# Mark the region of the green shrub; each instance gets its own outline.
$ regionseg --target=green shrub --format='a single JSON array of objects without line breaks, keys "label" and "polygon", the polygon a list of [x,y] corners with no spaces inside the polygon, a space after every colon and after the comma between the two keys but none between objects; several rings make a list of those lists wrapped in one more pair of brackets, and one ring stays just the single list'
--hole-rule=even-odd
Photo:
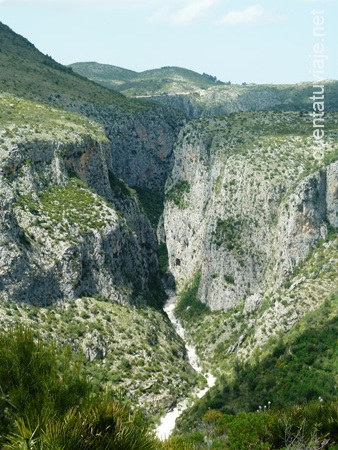
[{"label": "green shrub", "polygon": [[116,401],[103,401],[99,403],[93,403],[80,411],[76,409],[70,409],[62,419],[52,418],[45,423],[34,428],[27,419],[17,419],[14,432],[8,436],[4,450],[18,450],[22,449],[39,450],[137,450],[156,450],[154,441],[140,413],[136,412],[131,416],[129,408]]},{"label": "green shrub", "polygon": [[[34,336],[32,331],[22,328],[18,328],[0,333],[0,384],[1,388],[0,409],[0,446],[5,450],[18,450],[22,449],[39,450],[109,450],[156,450],[154,440],[140,411],[131,411],[128,404],[123,403],[121,399],[117,400],[94,393],[94,388],[82,374],[83,362],[67,348],[58,348],[53,344]],[[125,366],[127,361],[122,361]]]},{"label": "green shrub", "polygon": [[158,246],[157,255],[158,253],[159,268],[161,273],[164,274],[168,272],[169,264],[169,260],[167,247],[165,243],[163,242],[161,242]]},{"label": "green shrub", "polygon": [[133,196],[136,192],[128,186],[125,182],[117,177],[113,172],[109,170],[108,174],[109,178],[110,186],[115,196],[120,197],[126,197]]},{"label": "green shrub", "polygon": [[39,337],[35,339],[32,331],[23,328],[19,328],[0,333],[0,383],[2,394],[0,401],[0,434],[8,431],[15,418],[29,416],[33,427],[41,420],[41,415],[62,415],[71,407],[79,406],[83,400],[89,395],[89,385],[79,369],[79,363],[69,349],[59,350],[52,344],[46,344]]},{"label": "green shrub", "polygon": [[228,274],[225,274],[224,277],[225,282],[230,284],[234,284],[235,282],[235,280],[233,276]]},{"label": "green shrub", "polygon": [[181,181],[176,184],[168,191],[166,195],[166,199],[167,201],[172,202],[181,209],[183,209],[187,206],[186,197],[186,193],[187,195],[190,191],[190,186],[188,182],[186,181]]},{"label": "green shrub", "polygon": [[[168,449],[178,449],[181,447],[170,447],[170,443],[181,442],[185,444],[187,449],[207,448],[202,444],[206,438],[211,444],[211,449],[226,450],[245,450],[250,449],[254,450],[295,449],[317,450],[327,448],[334,449],[333,444],[338,439],[338,401],[336,400],[329,402],[314,401],[302,406],[298,405],[291,408],[272,410],[266,410],[262,409],[256,412],[233,414],[222,414],[218,411],[210,409],[205,413],[202,419],[194,423],[194,431],[184,433],[176,438],[172,438],[167,441]],[[196,435],[200,437],[199,441],[196,440]]]},{"label": "green shrub", "polygon": [[192,281],[182,290],[179,296],[179,300],[175,308],[175,315],[179,318],[189,322],[191,321],[193,322],[196,318],[209,314],[210,310],[208,306],[201,302],[198,298],[198,291],[200,283],[200,272],[197,272],[193,277]]}]

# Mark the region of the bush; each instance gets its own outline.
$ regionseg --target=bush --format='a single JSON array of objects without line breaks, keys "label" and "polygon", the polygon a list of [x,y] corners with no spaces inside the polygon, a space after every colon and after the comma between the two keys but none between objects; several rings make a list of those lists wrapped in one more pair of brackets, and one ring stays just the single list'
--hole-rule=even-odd
[{"label": "bush", "polygon": [[140,412],[136,411],[132,412],[129,407],[120,400],[105,398],[94,394],[94,386],[91,386],[82,373],[82,361],[67,348],[57,348],[55,344],[43,341],[39,336],[35,337],[33,332],[23,327],[0,333],[0,384],[1,388],[0,409],[0,446],[5,450],[29,449],[34,450],[94,450],[98,449],[123,450],[155,450],[154,440]]},{"label": "bush", "polygon": [[14,433],[9,435],[3,450],[18,450],[22,449],[41,450],[135,450],[155,450],[154,440],[139,413],[130,415],[129,408],[116,401],[106,401],[88,406],[80,411],[72,408],[62,419],[50,419],[45,425],[41,425],[34,428],[29,421],[21,418],[16,421]]},{"label": "bush", "polygon": [[158,249],[157,254],[158,252],[159,269],[162,274],[164,274],[168,272],[169,264],[168,252],[166,244],[163,242],[158,245]]},{"label": "bush", "polygon": [[200,283],[200,274],[198,271],[194,276],[190,284],[185,287],[180,294],[178,303],[175,308],[175,315],[179,318],[188,321],[194,321],[198,317],[208,314],[210,311],[209,307],[203,303],[199,301],[198,296],[198,291]]},{"label": "bush", "polygon": [[32,331],[22,328],[18,328],[0,334],[0,383],[2,394],[0,401],[0,433],[7,432],[15,418],[26,416],[30,418],[33,427],[40,419],[41,414],[54,415],[62,415],[71,407],[80,405],[81,401],[89,395],[89,385],[79,370],[79,363],[68,348],[58,352],[54,344],[44,344],[39,337],[35,339]]}]

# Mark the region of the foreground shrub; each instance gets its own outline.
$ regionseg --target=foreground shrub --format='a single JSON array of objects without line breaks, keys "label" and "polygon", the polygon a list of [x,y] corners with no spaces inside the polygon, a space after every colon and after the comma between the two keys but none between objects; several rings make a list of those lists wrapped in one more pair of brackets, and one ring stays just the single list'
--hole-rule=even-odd
[{"label": "foreground shrub", "polygon": [[36,340],[32,331],[22,328],[19,328],[0,333],[0,384],[1,388],[0,409],[0,434],[8,432],[16,417],[28,417],[33,427],[42,421],[42,417],[62,416],[72,407],[78,406],[89,396],[90,386],[81,372],[80,361],[75,358],[70,349],[58,350],[54,344],[44,342],[38,336]]},{"label": "foreground shrub", "polygon": [[44,342],[31,331],[23,328],[0,333],[0,385],[1,389],[0,404],[0,445],[3,450],[102,450],[156,450],[154,438],[140,412],[132,410],[120,400],[105,398],[93,393],[91,386],[83,374],[81,360],[67,348],[58,348],[53,344]]},{"label": "foreground shrub", "polygon": [[311,450],[338,449],[338,400],[327,402],[319,400],[307,404],[284,409],[268,410],[258,412],[240,413],[236,415],[226,414],[211,409],[207,411],[199,422],[195,424],[195,431],[191,433],[186,431],[183,435],[170,438],[163,450],[189,449],[238,450]]},{"label": "foreground shrub", "polygon": [[119,450],[155,450],[154,439],[148,430],[139,413],[130,414],[129,408],[116,401],[109,401],[95,404],[81,410],[72,409],[61,419],[50,419],[40,426],[32,427],[28,419],[18,419],[15,424],[15,430],[7,438],[4,450],[18,450],[22,449],[41,450]]}]

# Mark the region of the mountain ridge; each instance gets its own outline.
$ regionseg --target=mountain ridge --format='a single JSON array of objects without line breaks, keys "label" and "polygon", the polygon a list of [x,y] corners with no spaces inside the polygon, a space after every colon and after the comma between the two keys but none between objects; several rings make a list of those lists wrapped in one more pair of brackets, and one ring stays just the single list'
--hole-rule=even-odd
[{"label": "mountain ridge", "polygon": [[[242,85],[220,82],[215,77],[205,74],[201,75],[186,69],[174,67],[165,67],[138,73],[132,78],[127,80],[117,77],[113,79],[106,78],[102,80],[97,77],[95,71],[90,70],[88,63],[79,63],[68,66],[77,71],[80,64],[81,68],[79,73],[111,89],[117,90],[130,98],[148,99],[184,112],[190,118],[197,118],[203,116],[210,116],[227,114],[237,112],[268,110],[274,109],[283,111],[294,110],[305,111],[311,108],[311,98],[313,94],[313,82],[303,82],[295,84],[282,84],[278,85],[266,84],[242,83]],[[326,111],[338,111],[337,95],[338,89],[338,80],[323,80],[326,91]],[[99,68],[101,64],[95,63],[95,67]]]}]

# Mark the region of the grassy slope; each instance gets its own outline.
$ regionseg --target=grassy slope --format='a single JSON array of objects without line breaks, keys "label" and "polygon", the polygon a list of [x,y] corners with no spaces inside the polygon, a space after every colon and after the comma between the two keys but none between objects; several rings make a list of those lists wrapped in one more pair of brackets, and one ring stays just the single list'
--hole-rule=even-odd
[{"label": "grassy slope", "polygon": [[28,40],[17,34],[4,24],[0,23],[0,80],[1,90],[30,100],[47,102],[62,106],[66,106],[74,102],[91,103],[104,106],[113,106],[127,112],[132,112],[143,108],[145,104],[135,101],[126,99],[123,95],[104,88],[90,81],[75,73],[70,69],[57,63],[50,57],[42,54]]},{"label": "grassy slope", "polygon": [[[331,442],[336,439],[337,404],[336,395],[338,347],[337,343],[338,321],[338,295],[330,297],[317,311],[309,313],[296,325],[292,331],[269,346],[269,354],[248,363],[237,363],[232,379],[223,377],[214,388],[179,420],[178,428],[180,432],[189,433],[194,428],[206,434],[212,434],[214,438],[221,437],[225,430],[229,437],[228,446],[222,448],[237,449],[241,448],[264,449],[285,448],[286,440],[298,439],[311,440],[317,431],[323,441],[325,436]],[[215,410],[214,416],[222,427],[216,426],[216,420],[208,425],[206,417],[211,410]],[[321,447],[314,444],[307,446],[303,443],[303,448],[316,449]],[[255,412],[270,410],[267,414]],[[191,434],[186,442],[192,442]],[[262,442],[270,443],[263,446]]]},{"label": "grassy slope", "polygon": [[120,87],[134,78],[138,75],[137,72],[115,66],[110,65],[106,64],[101,64],[94,62],[81,62],[72,64],[69,67],[76,73],[108,88],[113,89],[118,91]]},{"label": "grassy slope", "polygon": [[104,81],[104,80],[108,81],[116,79],[116,81],[121,82],[129,81],[138,75],[138,73],[134,71],[126,69],[120,67],[107,64],[101,64],[94,62],[80,62],[69,65],[69,67],[73,69],[74,72],[79,74],[89,79],[94,78]]},{"label": "grassy slope", "polygon": [[82,136],[89,136],[94,140],[101,141],[105,141],[106,139],[102,126],[82,115],[49,106],[45,104],[23,99],[10,94],[0,94],[0,142],[5,152],[6,146],[20,142],[43,138],[47,140],[60,138],[64,141],[76,141]]}]

